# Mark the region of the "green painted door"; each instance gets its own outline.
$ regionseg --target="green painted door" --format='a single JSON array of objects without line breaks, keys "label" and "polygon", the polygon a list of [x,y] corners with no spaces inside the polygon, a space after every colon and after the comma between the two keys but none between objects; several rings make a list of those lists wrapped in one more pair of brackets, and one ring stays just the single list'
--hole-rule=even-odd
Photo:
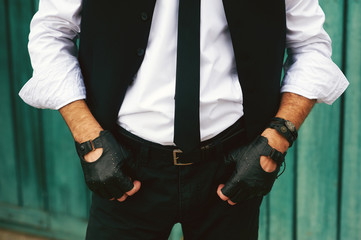
[{"label": "green painted door", "polygon": [[[361,167],[359,160],[361,153],[361,69],[361,2],[357,0],[319,0],[327,16],[325,27],[333,40],[333,58],[346,74],[351,84],[345,95],[332,106],[317,105],[301,130],[299,139],[287,156],[287,170],[277,181],[271,194],[263,200],[260,222],[260,240],[293,240],[348,240],[361,239]],[[32,72],[26,47],[30,20],[38,5],[37,0],[0,0],[0,151],[0,227],[30,232],[61,239],[80,239],[84,237],[90,201],[90,194],[85,185],[71,135],[60,115],[54,111],[33,109],[22,102],[17,94],[21,87],[31,76]],[[179,239],[180,227],[176,226],[172,238]]]}]

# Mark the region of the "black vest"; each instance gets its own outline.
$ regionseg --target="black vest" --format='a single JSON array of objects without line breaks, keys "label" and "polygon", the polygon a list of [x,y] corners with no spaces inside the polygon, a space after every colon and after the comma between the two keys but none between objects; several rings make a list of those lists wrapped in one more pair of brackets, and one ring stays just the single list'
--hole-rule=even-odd
[{"label": "black vest", "polygon": [[[87,93],[87,102],[92,112],[103,128],[111,130],[115,127],[118,112],[123,101],[127,88],[131,83],[143,60],[147,44],[155,2],[155,0],[83,0],[79,58]],[[244,114],[247,133],[250,140],[262,131],[278,109],[280,98],[280,82],[284,55],[286,30],[285,9],[284,0],[223,0],[224,7],[233,45],[238,73],[243,92],[244,104]]]}]

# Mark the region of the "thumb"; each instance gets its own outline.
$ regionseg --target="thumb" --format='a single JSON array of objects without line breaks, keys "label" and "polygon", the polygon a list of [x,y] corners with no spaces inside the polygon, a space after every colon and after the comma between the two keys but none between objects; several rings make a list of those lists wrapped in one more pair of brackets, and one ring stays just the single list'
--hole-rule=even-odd
[{"label": "thumb", "polygon": [[218,196],[224,201],[226,201],[231,205],[235,205],[236,203],[232,201],[226,196],[221,192],[223,191],[221,191],[224,186],[224,184],[220,184],[218,187],[217,192]]},{"label": "thumb", "polygon": [[222,194],[230,199],[237,193],[242,186],[242,185],[238,179],[234,174],[220,190],[219,190]]},{"label": "thumb", "polygon": [[224,184],[220,184],[217,189],[217,193],[220,198],[224,201],[228,200],[229,198],[222,193],[222,191],[221,191],[224,186]]},{"label": "thumb", "polygon": [[129,196],[131,196],[137,192],[138,192],[141,186],[141,182],[137,180],[136,179],[133,183],[133,188],[129,191],[125,193]]}]

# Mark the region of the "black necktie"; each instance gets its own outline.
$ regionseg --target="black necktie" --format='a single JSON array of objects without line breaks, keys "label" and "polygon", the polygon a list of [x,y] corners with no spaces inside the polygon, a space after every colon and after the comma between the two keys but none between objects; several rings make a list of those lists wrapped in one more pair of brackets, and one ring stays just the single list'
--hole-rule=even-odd
[{"label": "black necktie", "polygon": [[184,152],[189,152],[198,146],[200,142],[199,103],[200,65],[200,0],[179,0],[178,33],[177,61],[176,80],[175,103],[174,143]]}]

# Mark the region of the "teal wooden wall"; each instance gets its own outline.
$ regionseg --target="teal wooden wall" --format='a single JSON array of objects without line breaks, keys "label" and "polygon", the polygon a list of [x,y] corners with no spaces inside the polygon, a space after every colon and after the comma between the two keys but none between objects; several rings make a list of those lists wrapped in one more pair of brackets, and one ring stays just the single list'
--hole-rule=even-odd
[{"label": "teal wooden wall", "polygon": [[[260,223],[260,240],[267,240],[353,240],[361,239],[361,165],[359,161],[361,154],[361,68],[361,2],[357,0],[319,0],[327,16],[325,27],[333,40],[333,59],[346,74],[351,84],[345,95],[331,106],[317,105],[301,129],[299,140],[287,156],[287,170],[276,183],[272,192],[263,202]],[[50,236],[62,239],[83,239],[90,200],[88,191],[85,186],[79,162],[75,153],[71,135],[59,114],[55,111],[34,109],[24,104],[17,95],[20,88],[30,77],[32,73],[26,46],[30,20],[37,7],[37,0],[0,0],[0,175],[0,227]],[[179,228],[175,228],[174,239],[179,235]]]}]

